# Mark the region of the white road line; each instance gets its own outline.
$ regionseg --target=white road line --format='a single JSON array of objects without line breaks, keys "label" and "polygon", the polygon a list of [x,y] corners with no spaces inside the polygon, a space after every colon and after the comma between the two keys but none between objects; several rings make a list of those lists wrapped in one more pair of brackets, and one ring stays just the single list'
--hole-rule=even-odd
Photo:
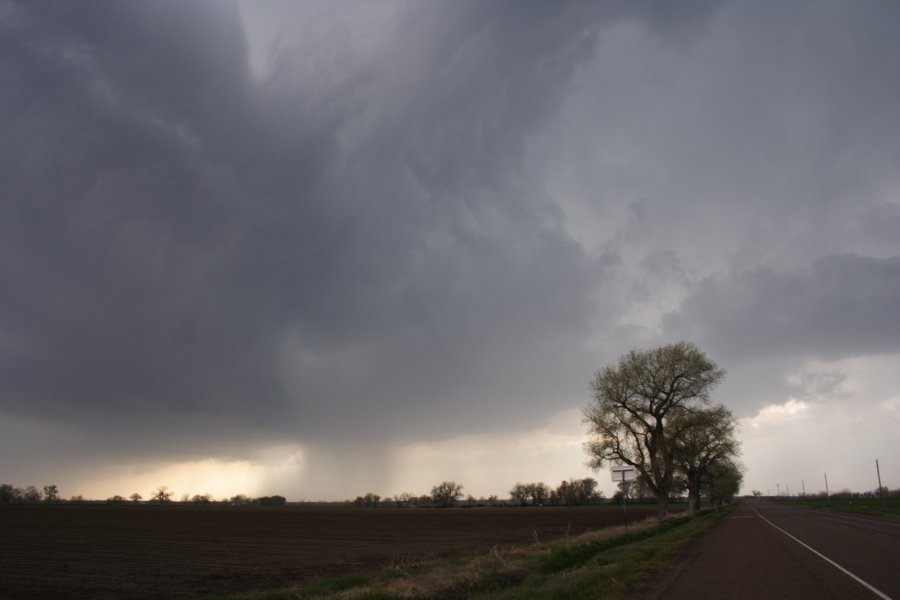
[{"label": "white road line", "polygon": [[770,521],[764,517],[757,511],[754,506],[749,507],[764,521],[810,551],[853,579],[883,600],[892,600],[890,597],[856,575],[800,540],[783,529],[775,525]]}]

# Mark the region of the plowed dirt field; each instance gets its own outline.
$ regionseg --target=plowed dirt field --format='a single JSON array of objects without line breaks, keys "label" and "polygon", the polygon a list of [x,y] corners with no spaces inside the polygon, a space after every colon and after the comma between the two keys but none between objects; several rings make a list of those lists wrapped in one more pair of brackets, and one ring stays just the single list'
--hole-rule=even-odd
[{"label": "plowed dirt field", "polygon": [[[119,599],[182,598],[285,586],[318,577],[379,568],[437,558],[476,553],[534,543],[535,532],[541,542],[584,531],[622,523],[622,510],[614,506],[539,508],[382,509],[284,507],[61,505],[0,505],[0,596],[6,600],[35,599],[115,598]],[[629,507],[630,520],[656,512],[653,506]]]}]

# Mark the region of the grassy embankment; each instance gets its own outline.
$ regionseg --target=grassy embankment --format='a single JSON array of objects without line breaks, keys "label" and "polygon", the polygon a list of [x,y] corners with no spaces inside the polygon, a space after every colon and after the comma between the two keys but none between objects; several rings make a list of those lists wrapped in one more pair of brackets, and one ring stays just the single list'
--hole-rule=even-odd
[{"label": "grassy embankment", "polygon": [[485,600],[579,598],[620,599],[629,597],[656,572],[665,566],[685,543],[716,524],[733,509],[734,505],[692,517],[676,517],[661,525],[649,521],[625,527],[615,527],[588,533],[549,545],[540,544],[507,552],[494,551],[480,556],[407,565],[401,560],[381,571],[354,574],[310,582],[294,588],[214,597],[223,600],[281,600],[330,599],[374,600],[467,598]]},{"label": "grassy embankment", "polygon": [[780,499],[781,502],[800,505],[811,508],[874,516],[885,516],[900,520],[900,498],[885,498],[883,507],[881,499],[875,498],[849,498],[833,497],[828,499],[820,498],[798,497],[789,499]]}]

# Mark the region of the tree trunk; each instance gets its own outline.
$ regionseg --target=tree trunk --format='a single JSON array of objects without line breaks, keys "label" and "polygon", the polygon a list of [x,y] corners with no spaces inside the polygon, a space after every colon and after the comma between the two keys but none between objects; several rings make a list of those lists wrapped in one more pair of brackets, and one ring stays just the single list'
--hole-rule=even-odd
[{"label": "tree trunk", "polygon": [[656,493],[657,507],[657,518],[660,523],[667,520],[669,516],[668,509],[668,493]]},{"label": "tree trunk", "polygon": [[689,489],[688,500],[688,511],[690,515],[696,515],[700,510],[700,497],[693,489]]},{"label": "tree trunk", "polygon": [[690,475],[687,483],[688,491],[688,505],[689,513],[693,515],[700,511],[701,497],[700,498],[701,484],[700,478]]}]

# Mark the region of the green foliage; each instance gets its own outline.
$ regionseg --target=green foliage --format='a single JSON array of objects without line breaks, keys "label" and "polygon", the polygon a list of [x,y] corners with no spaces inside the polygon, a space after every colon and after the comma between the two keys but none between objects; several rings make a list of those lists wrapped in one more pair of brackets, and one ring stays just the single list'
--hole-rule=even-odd
[{"label": "green foliage", "polygon": [[737,424],[732,413],[723,404],[712,407],[680,412],[669,422],[679,475],[684,478],[688,491],[689,510],[696,513],[699,509],[701,491],[705,489],[714,504],[729,500],[738,492],[743,477],[737,460],[740,445],[736,437]]},{"label": "green foliage", "polygon": [[706,471],[704,483],[711,501],[715,506],[719,506],[724,502],[730,502],[739,491],[743,478],[743,474],[740,467],[734,459],[724,459],[710,463]]},{"label": "green foliage", "polygon": [[651,490],[657,499],[659,520],[668,518],[667,500],[674,487],[678,467],[678,444],[685,431],[679,421],[709,404],[711,390],[725,377],[725,371],[721,369],[693,344],[680,342],[648,350],[633,350],[621,357],[617,366],[608,366],[598,371],[591,383],[594,401],[585,408],[584,417],[593,435],[586,445],[592,467],[599,468],[612,464],[627,464],[635,467],[641,479]]}]

